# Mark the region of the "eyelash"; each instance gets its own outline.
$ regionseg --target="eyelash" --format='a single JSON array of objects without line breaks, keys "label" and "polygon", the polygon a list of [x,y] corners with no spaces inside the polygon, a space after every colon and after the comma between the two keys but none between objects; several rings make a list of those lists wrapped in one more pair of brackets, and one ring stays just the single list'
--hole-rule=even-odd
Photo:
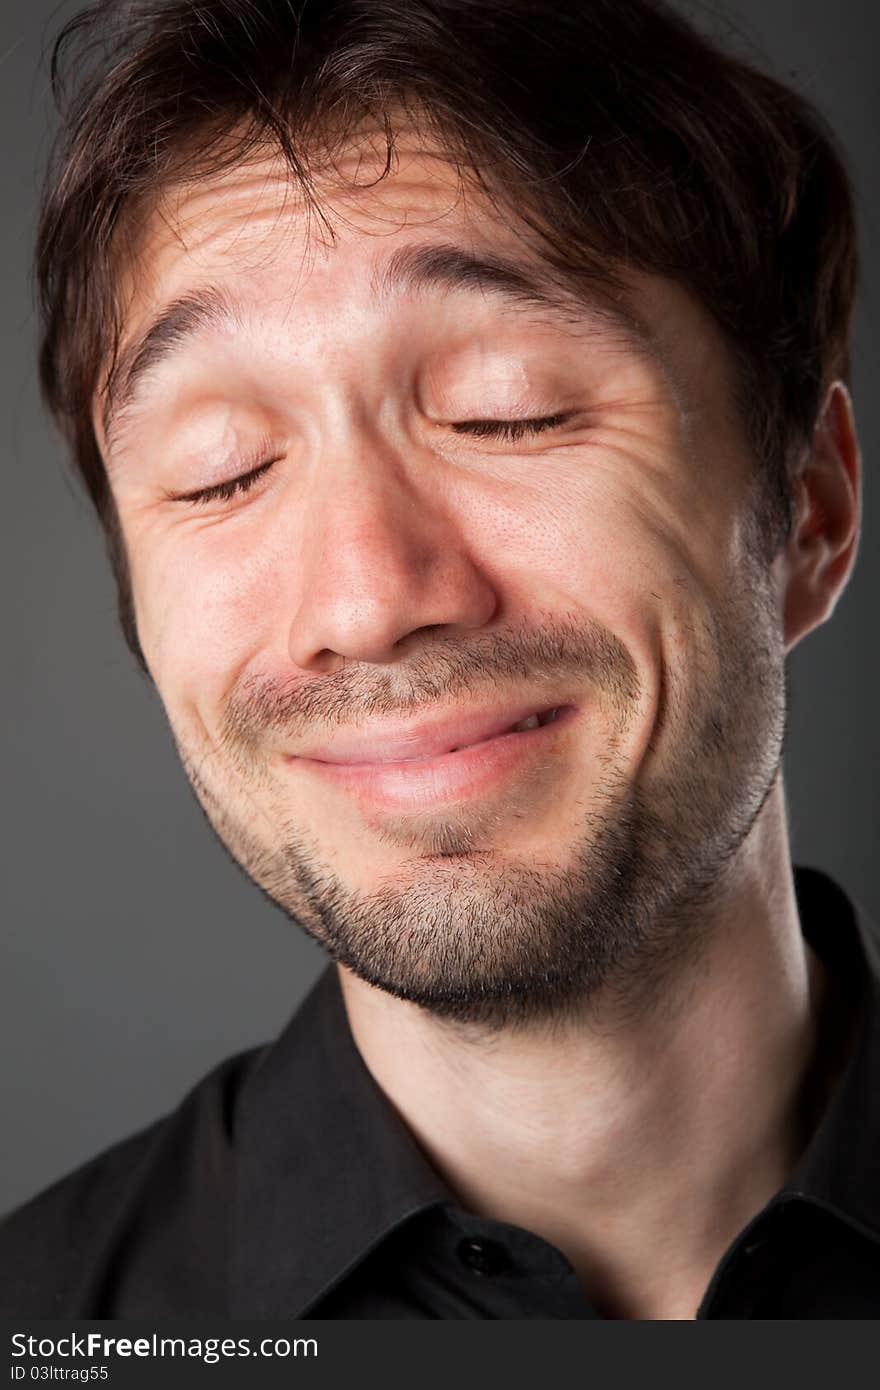
[{"label": "eyelash", "polygon": [[465,433],[479,438],[494,437],[509,442],[515,442],[528,434],[536,434],[559,426],[569,417],[565,412],[543,417],[528,417],[511,420],[474,420],[454,423],[451,427],[456,433]]},{"label": "eyelash", "polygon": [[232,500],[234,496],[246,493],[252,489],[263,475],[279,460],[280,456],[275,456],[263,461],[255,467],[230,479],[225,482],[189,493],[178,495],[174,500],[198,505],[220,500],[225,501]]},{"label": "eyelash", "polygon": [[[515,442],[529,434],[538,434],[557,427],[570,417],[563,412],[555,415],[540,417],[528,417],[511,420],[475,420],[453,423],[451,427],[454,432],[480,438],[497,438],[507,442]],[[259,480],[278,461],[280,456],[275,456],[262,462],[255,467],[224,482],[213,486],[177,496],[175,500],[197,505],[218,501],[228,501],[251,490]]]}]

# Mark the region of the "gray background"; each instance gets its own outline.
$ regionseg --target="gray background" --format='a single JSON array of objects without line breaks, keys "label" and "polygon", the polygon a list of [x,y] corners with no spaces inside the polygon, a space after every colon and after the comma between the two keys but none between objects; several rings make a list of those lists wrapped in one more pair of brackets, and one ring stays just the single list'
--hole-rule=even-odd
[{"label": "gray background", "polygon": [[[324,964],[320,950],[246,882],[214,841],[177,766],[158,699],[137,672],[116,629],[115,599],[96,523],[66,472],[63,454],[40,410],[34,364],[35,327],[29,273],[37,188],[52,119],[40,49],[73,5],[34,0],[4,0],[0,22],[0,126],[7,140],[3,178],[2,306],[4,640],[4,935],[0,976],[0,1110],[3,1120],[0,1210],[26,1198],[103,1147],[162,1113],[220,1058],[276,1033]],[[865,458],[865,533],[856,572],[832,622],[808,639],[792,659],[793,702],[786,762],[795,862],[811,862],[834,872],[874,915],[880,915],[880,882],[875,870],[878,766],[876,607],[880,586],[873,463],[880,427],[876,389],[878,292],[873,251],[877,223],[876,0],[732,1],[699,8],[697,18],[719,32],[735,21],[741,46],[811,96],[830,119],[849,156],[861,202],[865,276],[856,340],[854,390]]]}]

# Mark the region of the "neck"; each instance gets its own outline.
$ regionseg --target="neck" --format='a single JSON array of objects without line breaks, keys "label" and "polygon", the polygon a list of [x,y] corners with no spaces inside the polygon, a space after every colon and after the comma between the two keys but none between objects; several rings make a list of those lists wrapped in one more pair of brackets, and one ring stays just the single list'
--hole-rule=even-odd
[{"label": "neck", "polygon": [[786,1179],[809,1137],[804,1098],[824,986],[822,969],[803,940],[796,907],[781,782],[777,782],[705,922],[706,948],[681,977],[663,984],[669,1000],[623,1025],[594,1007],[581,1022],[531,1034],[468,1037],[466,1028],[451,1031],[429,1013],[365,984],[339,966],[340,981],[352,1032],[367,1067],[464,1207],[484,1217],[520,1225],[549,1240],[570,1260],[594,1305],[607,1316],[638,1318],[692,1317],[724,1249]]}]

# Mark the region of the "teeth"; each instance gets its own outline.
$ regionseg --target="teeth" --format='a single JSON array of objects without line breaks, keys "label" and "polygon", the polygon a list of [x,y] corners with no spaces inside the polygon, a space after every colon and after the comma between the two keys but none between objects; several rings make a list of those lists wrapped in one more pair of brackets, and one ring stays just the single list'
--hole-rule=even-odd
[{"label": "teeth", "polygon": [[[513,726],[508,732],[518,732],[527,731],[551,723],[558,717],[559,711],[558,707],[541,714],[533,714]],[[449,750],[452,753],[474,745],[460,745]]]},{"label": "teeth", "polygon": [[512,728],[511,732],[525,731],[551,723],[558,717],[559,711],[558,707],[540,714],[534,714],[523,720]]},{"label": "teeth", "polygon": [[539,716],[534,714],[516,724],[510,732],[517,732],[526,731],[538,727],[540,723]]}]

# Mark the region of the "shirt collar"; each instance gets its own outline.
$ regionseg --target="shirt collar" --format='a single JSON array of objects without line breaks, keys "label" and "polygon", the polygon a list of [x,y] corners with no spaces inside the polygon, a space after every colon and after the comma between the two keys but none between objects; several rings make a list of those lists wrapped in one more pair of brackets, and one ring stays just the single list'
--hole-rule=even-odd
[{"label": "shirt collar", "polygon": [[878,1156],[880,1152],[880,931],[875,921],[828,876],[815,869],[798,868],[794,875],[802,932],[826,966],[837,991],[842,1012],[858,1019],[856,1035],[847,1061],[823,1117],[799,1164],[779,1195],[783,1197],[801,1197],[823,1206],[876,1240],[880,1240],[880,1184],[878,1180]]},{"label": "shirt collar", "polygon": [[298,1318],[397,1226],[433,1204],[454,1199],[365,1066],[351,1034],[334,963],[325,968],[279,1039],[266,1050],[245,1085],[238,1114],[236,1207],[234,1217],[230,1292],[234,1318]]},{"label": "shirt collar", "polygon": [[[396,1227],[435,1204],[456,1200],[366,1068],[350,1031],[335,964],[326,967],[277,1041],[265,1049],[244,1087],[236,1118],[237,1181],[230,1290],[233,1317],[266,1319],[302,1317]],[[880,930],[829,877],[816,870],[797,868],[795,882],[802,932],[862,1013],[854,1048],[822,1121],[794,1173],[777,1196],[815,1201],[880,1240],[880,1188],[875,1177],[880,1147]]]}]

